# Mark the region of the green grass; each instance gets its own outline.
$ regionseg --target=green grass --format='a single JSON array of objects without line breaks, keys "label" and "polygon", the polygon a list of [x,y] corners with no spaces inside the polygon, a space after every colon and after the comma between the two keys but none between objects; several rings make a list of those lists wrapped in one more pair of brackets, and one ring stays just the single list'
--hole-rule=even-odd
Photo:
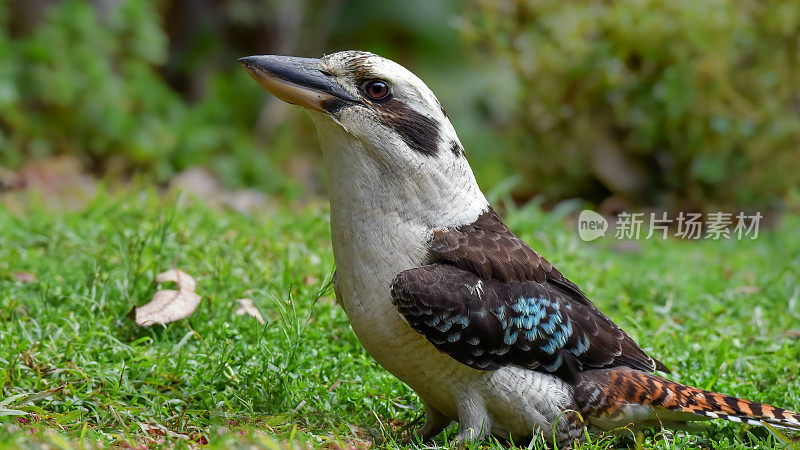
[{"label": "green grass", "polygon": [[[199,200],[181,196],[101,194],[78,212],[51,212],[32,202],[20,208],[0,210],[0,410],[24,415],[0,415],[0,446],[63,447],[157,444],[163,442],[181,447],[209,442],[211,446],[254,445],[273,448],[288,444],[341,447],[372,441],[379,446],[403,446],[402,428],[421,414],[415,394],[374,363],[356,341],[342,310],[334,303],[329,281],[334,267],[329,240],[327,207],[323,201],[300,208],[280,206],[250,215],[207,208]],[[674,370],[673,378],[689,384],[791,408],[800,408],[800,341],[790,330],[800,330],[800,217],[787,215],[777,229],[764,232],[756,241],[644,241],[634,253],[615,253],[612,240],[593,245],[581,242],[566,221],[566,207],[547,214],[532,206],[508,212],[508,225],[587,291],[596,304],[652,353]],[[702,447],[779,448],[781,443],[766,430],[715,421],[695,434],[646,432],[635,437],[595,436],[588,448],[641,445],[645,448]],[[191,318],[164,327],[138,328],[126,315],[132,307],[147,302],[157,288],[154,275],[176,264],[196,278],[203,301]],[[235,298],[252,297],[268,322],[264,327],[248,316],[234,316]],[[21,283],[13,275],[22,270],[36,275],[35,282]],[[452,428],[436,441],[442,446],[455,435]],[[553,445],[537,440],[533,446],[544,449]]]}]

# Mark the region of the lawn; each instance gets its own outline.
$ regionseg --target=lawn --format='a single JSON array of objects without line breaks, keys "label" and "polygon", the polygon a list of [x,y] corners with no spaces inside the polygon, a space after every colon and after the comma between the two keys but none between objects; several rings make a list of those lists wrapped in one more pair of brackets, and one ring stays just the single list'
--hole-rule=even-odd
[{"label": "lawn", "polygon": [[[319,200],[303,206],[273,205],[248,214],[206,206],[202,200],[186,195],[108,193],[101,191],[92,201],[72,212],[52,211],[35,199],[10,209],[0,206],[0,446],[59,447],[169,444],[181,447],[207,443],[212,447],[257,445],[274,449],[293,444],[315,446],[406,446],[404,427],[421,415],[415,394],[375,364],[359,345],[329,284],[334,267],[330,244],[326,203]],[[567,204],[546,213],[534,205],[506,212],[509,226],[587,292],[594,302],[647,350],[673,369],[673,380],[789,408],[800,407],[800,217],[788,215],[773,230],[762,231],[757,240],[645,241],[623,253],[612,239],[593,244],[581,242],[566,216],[576,209]],[[594,436],[589,447],[641,445],[645,448],[699,447],[781,448],[781,440],[762,428],[713,421],[694,434],[647,432],[635,436],[623,431],[621,437]],[[175,265],[195,277],[202,303],[190,318],[163,327],[139,328],[127,315],[132,307],[146,303],[157,289],[155,275]],[[239,298],[252,298],[267,324],[234,313]],[[436,441],[442,446],[455,435],[453,427]],[[533,447],[552,448],[552,443],[534,440]]]}]

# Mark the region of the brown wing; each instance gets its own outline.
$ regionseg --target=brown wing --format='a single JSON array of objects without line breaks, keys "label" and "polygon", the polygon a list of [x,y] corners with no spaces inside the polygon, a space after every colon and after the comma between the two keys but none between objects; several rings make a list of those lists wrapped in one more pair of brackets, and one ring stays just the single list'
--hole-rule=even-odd
[{"label": "brown wing", "polygon": [[[508,312],[522,299],[538,298],[558,302],[559,307],[552,310],[580,325],[585,332],[573,334],[575,338],[586,339],[593,351],[582,354],[578,359],[579,365],[596,368],[602,367],[627,366],[641,370],[657,370],[669,372],[663,364],[648,355],[623,331],[593,305],[577,286],[565,277],[551,264],[511,232],[503,223],[494,210],[490,209],[471,224],[456,228],[436,231],[429,246],[433,262],[453,266],[467,273],[457,273],[439,268],[432,273],[417,272],[416,277],[421,284],[434,277],[446,277],[457,285],[462,277],[467,284],[483,281],[485,287],[491,286],[497,297],[496,306],[505,305]],[[422,285],[413,283],[416,275],[405,272],[403,279],[408,292],[397,286],[398,276],[393,293],[395,300],[403,299],[407,313],[414,313],[414,302],[428,303],[418,305],[424,313],[433,306],[458,305],[454,286],[449,293],[429,286],[427,291],[413,290]],[[474,312],[485,303],[471,301],[463,294],[460,301],[463,305],[470,304],[470,311]],[[524,309],[516,314],[516,324],[531,324]],[[534,362],[530,353],[519,359],[519,365],[532,367]],[[508,329],[493,332],[502,340]],[[551,349],[550,341],[542,341],[540,348]],[[413,270],[432,272],[430,266]],[[431,292],[427,298],[421,292]],[[476,313],[492,312],[487,309]],[[429,321],[436,320],[428,316]]]},{"label": "brown wing", "polygon": [[516,281],[504,282],[492,279],[483,279],[473,273],[448,264],[436,263],[401,272],[393,281],[391,291],[394,304],[412,327],[427,338],[436,347],[462,363],[478,369],[493,370],[508,364],[555,373],[570,382],[584,369],[626,366],[647,371],[655,370],[655,362],[602,314],[545,283],[533,281]]}]

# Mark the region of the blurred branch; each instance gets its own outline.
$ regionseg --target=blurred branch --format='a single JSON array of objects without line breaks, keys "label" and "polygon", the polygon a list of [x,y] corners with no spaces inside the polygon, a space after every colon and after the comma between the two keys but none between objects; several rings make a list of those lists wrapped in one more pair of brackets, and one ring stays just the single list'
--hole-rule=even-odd
[{"label": "blurred branch", "polygon": [[9,0],[8,9],[9,18],[14,18],[7,21],[11,37],[17,37],[29,34],[35,27],[39,25],[46,15],[51,6],[54,4],[55,0]]}]

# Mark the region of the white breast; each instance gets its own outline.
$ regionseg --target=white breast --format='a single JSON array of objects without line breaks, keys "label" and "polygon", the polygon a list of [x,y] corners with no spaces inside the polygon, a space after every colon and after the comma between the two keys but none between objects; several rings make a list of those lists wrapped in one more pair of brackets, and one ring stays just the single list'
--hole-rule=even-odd
[{"label": "white breast", "polygon": [[500,435],[529,436],[534,428],[548,430],[564,409],[574,408],[571,388],[556,377],[541,373],[512,367],[494,371],[479,371],[463,365],[437,349],[407,324],[391,302],[390,283],[399,272],[427,263],[427,244],[435,227],[431,222],[440,221],[439,226],[453,226],[473,222],[488,206],[480,190],[453,190],[453,196],[440,196],[436,201],[448,206],[446,214],[424,215],[414,213],[409,208],[422,207],[431,212],[429,205],[412,205],[420,195],[397,196],[397,186],[384,186],[374,181],[381,178],[391,184],[391,174],[382,173],[383,168],[366,156],[358,160],[345,153],[362,151],[352,145],[339,127],[326,127],[317,120],[325,158],[330,172],[331,229],[334,255],[337,266],[337,296],[349,318],[353,329],[363,346],[376,361],[415,391],[425,402],[453,420],[459,420],[459,405],[466,398],[483,406],[491,417],[493,431]]}]

